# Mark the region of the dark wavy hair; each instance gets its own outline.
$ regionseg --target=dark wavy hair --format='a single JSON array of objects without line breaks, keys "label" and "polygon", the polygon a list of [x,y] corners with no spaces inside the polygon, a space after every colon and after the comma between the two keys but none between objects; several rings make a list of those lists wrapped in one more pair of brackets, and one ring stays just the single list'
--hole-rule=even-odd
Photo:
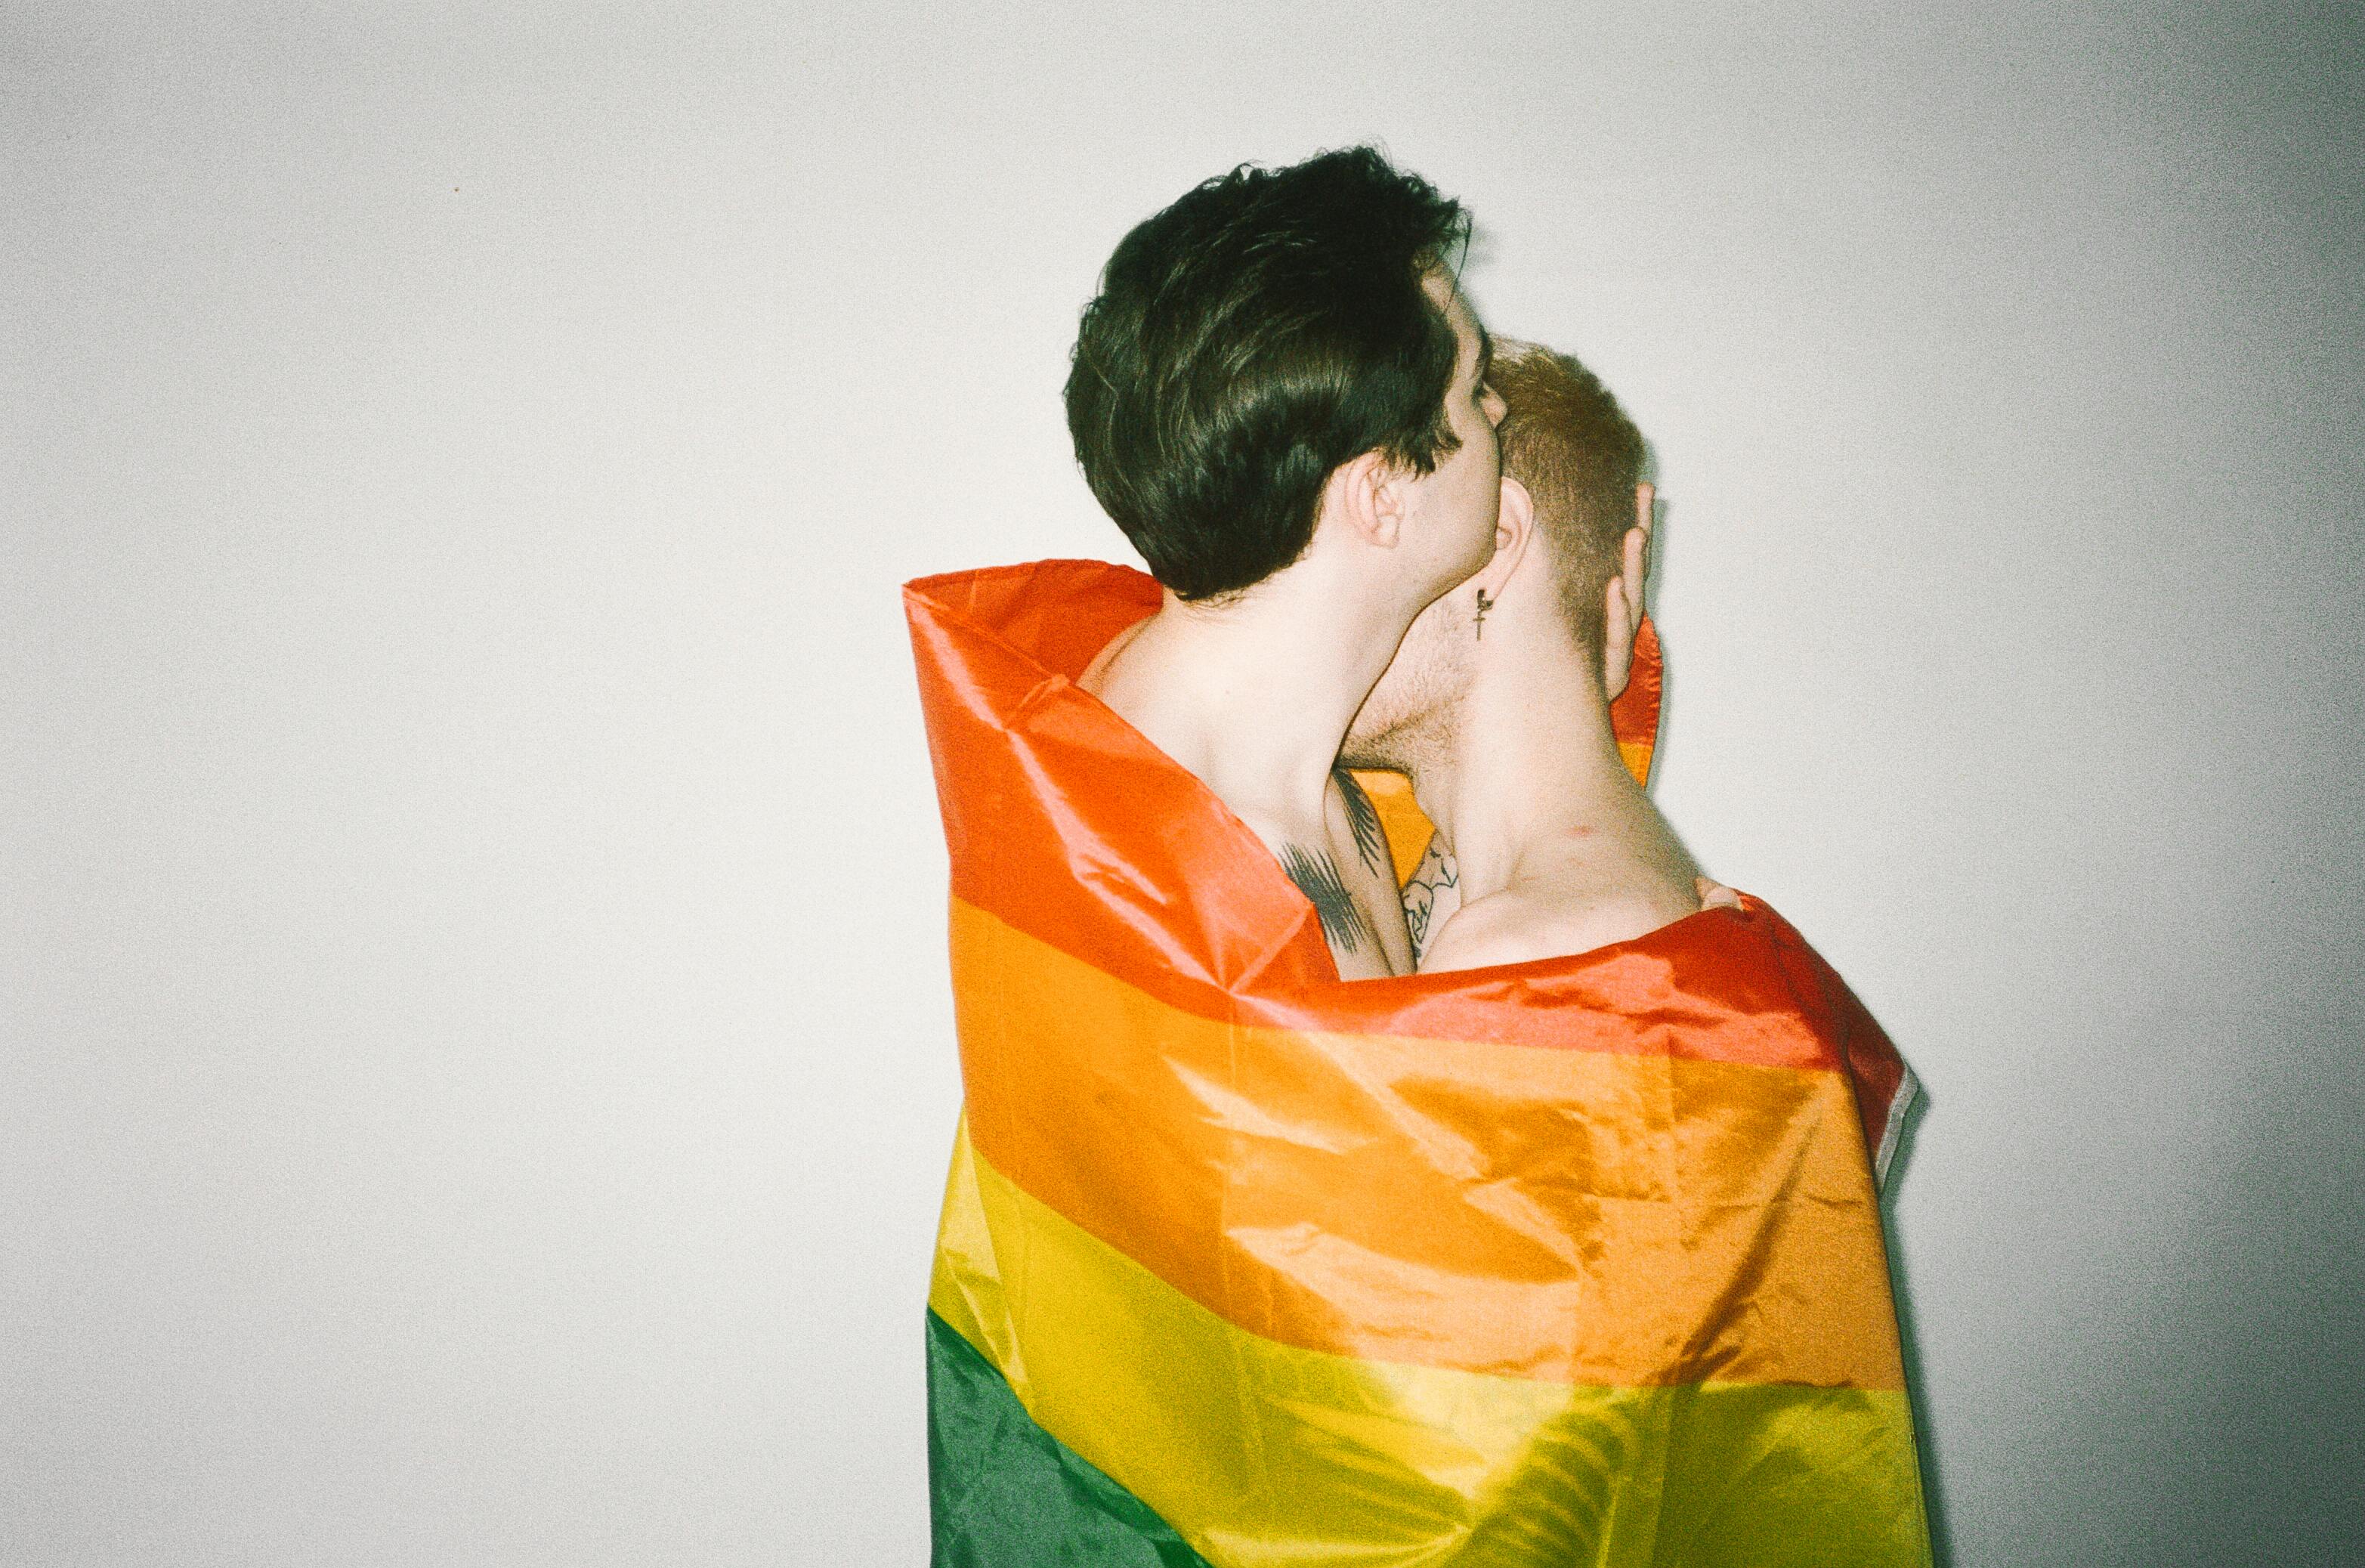
[{"label": "dark wavy hair", "polygon": [[1205,599],[1250,587],[1296,560],[1309,543],[1324,484],[1337,467],[1369,451],[1424,475],[1456,446],[1443,410],[1458,353],[1451,325],[1422,287],[1425,275],[1456,266],[1471,229],[1463,207],[1368,147],[1355,147],[1272,171],[1246,164],[1204,184],[1132,230],[1116,249],[1083,316],[1064,398],[1076,454],[1093,491],[1162,584],[1184,599]]}]

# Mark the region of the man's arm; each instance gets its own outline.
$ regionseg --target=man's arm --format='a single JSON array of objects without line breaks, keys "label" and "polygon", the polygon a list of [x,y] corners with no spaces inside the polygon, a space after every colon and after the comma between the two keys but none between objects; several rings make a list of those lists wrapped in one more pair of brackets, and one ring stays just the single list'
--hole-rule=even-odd
[{"label": "man's arm", "polygon": [[1376,809],[1351,773],[1342,767],[1333,769],[1327,812],[1330,854],[1307,857],[1306,864],[1284,856],[1284,866],[1321,913],[1328,899],[1341,918],[1325,913],[1325,929],[1335,956],[1362,953],[1339,939],[1342,930],[1362,938],[1373,967],[1341,958],[1342,979],[1409,972],[1416,960],[1403,921],[1401,895],[1383,824]]},{"label": "man's arm", "polygon": [[1326,942],[1342,961],[1349,955],[1360,956],[1377,949],[1378,942],[1347,889],[1333,857],[1325,850],[1309,850],[1295,843],[1283,846],[1281,858],[1285,872],[1316,910]]}]

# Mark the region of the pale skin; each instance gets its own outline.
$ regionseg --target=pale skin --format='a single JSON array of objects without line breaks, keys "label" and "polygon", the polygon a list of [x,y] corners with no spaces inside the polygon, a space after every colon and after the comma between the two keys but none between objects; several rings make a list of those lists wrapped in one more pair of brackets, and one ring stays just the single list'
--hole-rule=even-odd
[{"label": "pale skin", "polygon": [[1604,588],[1605,636],[1599,652],[1581,647],[1564,613],[1527,489],[1505,478],[1495,555],[1485,569],[1436,603],[1407,639],[1403,656],[1451,669],[1426,681],[1429,698],[1413,701],[1372,759],[1404,767],[1439,835],[1405,893],[1423,972],[1465,969],[1574,955],[1641,935],[1714,904],[1737,903],[1732,891],[1708,880],[1623,763],[1609,719],[1609,699],[1626,684],[1641,615],[1653,512],[1651,487],[1638,487],[1635,525],[1623,536],[1621,567]]},{"label": "pale skin", "polygon": [[1266,845],[1313,904],[1341,978],[1373,978],[1409,971],[1415,960],[1399,891],[1364,803],[1336,761],[1347,728],[1420,611],[1496,554],[1500,472],[1494,431],[1503,407],[1485,380],[1489,342],[1449,277],[1433,273],[1425,285],[1454,330],[1460,351],[1444,408],[1459,446],[1423,476],[1368,452],[1334,469],[1325,484],[1310,545],[1299,559],[1236,596],[1194,603],[1166,593],[1159,610],[1104,649],[1078,682],[1203,782]]}]

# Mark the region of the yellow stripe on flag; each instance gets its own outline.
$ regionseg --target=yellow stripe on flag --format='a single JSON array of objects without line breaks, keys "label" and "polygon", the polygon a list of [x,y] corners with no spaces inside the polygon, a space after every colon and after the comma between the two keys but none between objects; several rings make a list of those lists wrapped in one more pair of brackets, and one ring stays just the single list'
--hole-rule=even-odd
[{"label": "yellow stripe on flag", "polygon": [[929,1305],[994,1364],[1040,1426],[1138,1496],[1219,1568],[1279,1568],[1306,1560],[1480,1564],[1648,1563],[1688,1541],[1681,1562],[1914,1562],[1921,1505],[1910,1414],[1902,1393],[1746,1384],[1620,1387],[1541,1382],[1347,1358],[1280,1345],[1236,1328],[1020,1191],[970,1146],[965,1125],[957,1141]]}]

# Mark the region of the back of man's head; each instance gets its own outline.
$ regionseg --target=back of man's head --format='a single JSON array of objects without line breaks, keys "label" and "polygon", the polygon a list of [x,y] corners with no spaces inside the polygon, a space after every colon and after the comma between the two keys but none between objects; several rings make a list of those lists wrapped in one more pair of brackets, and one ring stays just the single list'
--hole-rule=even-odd
[{"label": "back of man's head", "polygon": [[1642,435],[1606,386],[1575,358],[1530,343],[1498,339],[1490,376],[1508,410],[1497,430],[1504,472],[1525,487],[1534,500],[1538,533],[1548,553],[1562,608],[1581,651],[1597,657],[1604,641],[1607,587],[1620,571],[1624,536],[1635,524],[1636,487],[1642,480],[1646,454]]},{"label": "back of man's head", "polygon": [[1094,493],[1163,585],[1184,599],[1202,599],[1248,588],[1295,562],[1310,543],[1325,485],[1333,470],[1369,451],[1423,475],[1456,445],[1443,411],[1457,357],[1453,330],[1422,286],[1428,274],[1451,269],[1470,227],[1461,206],[1368,148],[1352,148],[1272,171],[1245,165],[1203,185],[1134,229],[1118,246],[1083,317],[1065,398],[1077,457]]}]

